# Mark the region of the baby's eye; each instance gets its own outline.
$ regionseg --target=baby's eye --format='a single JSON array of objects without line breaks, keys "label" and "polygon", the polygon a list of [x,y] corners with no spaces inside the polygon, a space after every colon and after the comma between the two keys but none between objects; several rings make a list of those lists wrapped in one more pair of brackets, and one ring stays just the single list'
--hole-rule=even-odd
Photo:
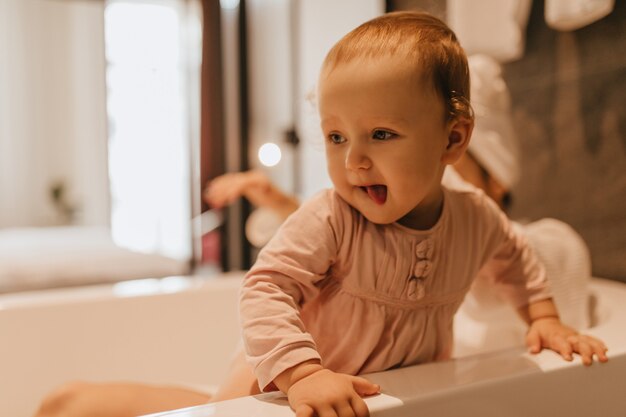
[{"label": "baby's eye", "polygon": [[378,140],[387,140],[392,138],[396,135],[394,133],[383,130],[376,129],[378,130],[374,130],[372,134],[372,138]]},{"label": "baby's eye", "polygon": [[328,137],[329,141],[335,144],[339,144],[344,142],[345,140],[345,138],[339,134],[335,133],[332,133],[328,135]]}]

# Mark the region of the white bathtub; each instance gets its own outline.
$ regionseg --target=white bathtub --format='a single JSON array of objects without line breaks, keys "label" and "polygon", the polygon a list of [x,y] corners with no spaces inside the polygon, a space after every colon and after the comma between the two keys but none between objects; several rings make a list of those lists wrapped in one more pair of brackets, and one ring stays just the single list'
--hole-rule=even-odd
[{"label": "white bathtub", "polygon": [[242,274],[235,273],[208,279],[175,277],[159,279],[131,281],[115,285],[105,285],[0,295],[0,417],[31,417],[42,397],[54,387],[64,382],[77,379],[98,381],[125,380],[159,383],[176,383],[193,386],[217,386],[228,369],[229,359],[239,340],[237,304],[237,294]]},{"label": "white bathtub", "polygon": [[[219,278],[207,279],[177,277],[72,289],[35,292],[0,296],[0,417],[27,417],[33,413],[40,399],[54,387],[69,380],[123,380],[208,386],[217,385],[223,377],[239,337],[236,301],[241,274],[229,274]],[[582,415],[626,416],[626,299],[626,285],[597,279],[592,282],[592,291],[597,296],[596,325],[587,332],[605,340],[610,349],[610,363],[584,368],[578,362],[570,363],[547,351],[535,356],[524,353],[522,341],[515,347],[439,363],[423,365],[371,375],[383,388],[384,394],[366,399],[374,417],[427,415],[468,417],[475,416]],[[293,416],[280,394],[268,394],[167,413],[174,417]]]}]

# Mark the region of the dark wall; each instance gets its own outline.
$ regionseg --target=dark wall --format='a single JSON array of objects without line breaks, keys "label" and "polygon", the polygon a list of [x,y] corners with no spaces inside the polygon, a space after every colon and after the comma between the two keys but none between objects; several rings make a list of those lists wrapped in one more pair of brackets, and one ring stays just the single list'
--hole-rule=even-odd
[{"label": "dark wall", "polygon": [[594,275],[626,280],[626,2],[616,2],[615,9],[608,17],[573,32],[559,32],[547,27],[544,18],[542,1],[534,1],[527,30],[526,49],[523,59],[504,66],[505,77],[512,94],[514,123],[522,146],[523,179],[513,193],[515,198],[512,213],[513,218],[526,217],[530,219],[553,217],[569,223],[583,236],[591,251]]}]

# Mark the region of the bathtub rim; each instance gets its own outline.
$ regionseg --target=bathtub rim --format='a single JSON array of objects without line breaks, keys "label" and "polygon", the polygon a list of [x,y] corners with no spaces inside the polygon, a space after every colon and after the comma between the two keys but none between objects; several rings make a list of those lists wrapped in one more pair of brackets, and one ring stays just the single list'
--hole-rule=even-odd
[{"label": "bathtub rim", "polygon": [[225,290],[239,287],[246,271],[232,271],[211,275],[196,275],[172,276],[157,278],[145,278],[109,283],[24,291],[0,294],[0,310],[37,308],[42,307],[49,307],[67,304],[95,302],[116,298],[147,297],[172,294],[178,294],[191,291],[206,290]]}]

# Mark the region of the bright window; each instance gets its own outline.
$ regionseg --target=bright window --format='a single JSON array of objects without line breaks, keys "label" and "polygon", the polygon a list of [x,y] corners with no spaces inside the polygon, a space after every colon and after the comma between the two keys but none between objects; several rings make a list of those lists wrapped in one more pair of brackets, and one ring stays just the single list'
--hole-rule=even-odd
[{"label": "bright window", "polygon": [[179,259],[190,259],[191,253],[190,139],[189,95],[183,25],[180,1],[138,1],[109,0],[105,12],[105,34],[107,69],[107,107],[109,123],[108,155],[111,190],[111,225],[113,238],[118,245],[137,251],[156,253]]}]

